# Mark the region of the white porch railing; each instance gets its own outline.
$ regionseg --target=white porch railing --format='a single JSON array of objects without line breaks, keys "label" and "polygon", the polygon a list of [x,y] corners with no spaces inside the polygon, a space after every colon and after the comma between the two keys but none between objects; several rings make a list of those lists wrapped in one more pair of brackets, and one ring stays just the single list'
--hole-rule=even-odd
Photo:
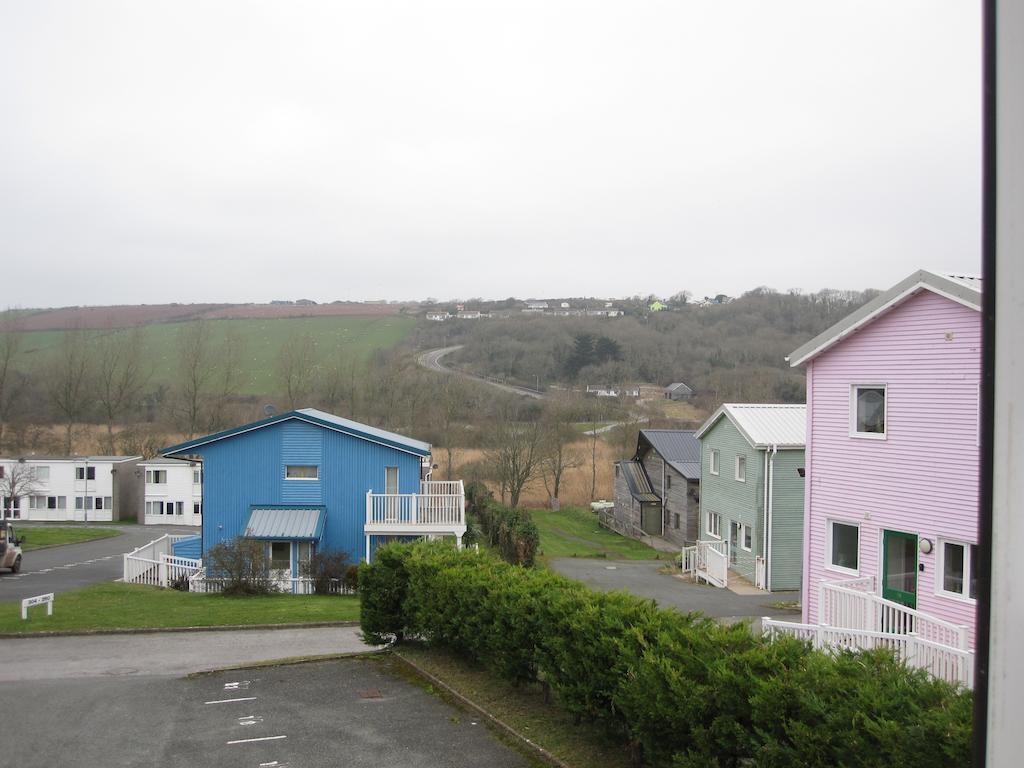
[{"label": "white porch railing", "polygon": [[682,574],[692,577],[696,577],[697,555],[697,545],[682,547],[681,556],[681,566]]},{"label": "white porch railing", "polygon": [[723,588],[727,586],[728,580],[729,556],[729,542],[722,540],[698,540],[696,548],[696,557],[695,574],[698,579],[702,579],[716,587]]},{"label": "white porch railing", "polygon": [[900,635],[914,634],[920,639],[963,650],[968,648],[968,628],[938,618],[884,598],[872,592],[862,591],[865,586],[873,585],[873,580],[867,584],[860,578],[853,586],[845,582],[821,582],[819,588],[818,620],[821,625],[836,628],[862,630]]},{"label": "white porch railing", "polygon": [[[203,593],[218,593],[223,592],[227,579],[208,577],[203,567],[189,579],[189,591]],[[315,594],[314,580],[306,577],[298,578],[283,578],[274,580],[274,585],[279,592],[301,595]],[[329,593],[333,595],[356,594],[356,590],[346,586],[338,579],[332,579],[330,584]]]},{"label": "white porch railing", "polygon": [[366,525],[371,526],[420,527],[424,528],[465,526],[465,495],[462,480],[456,481],[428,481],[421,484],[421,493],[411,494],[385,494],[368,491],[366,497]]},{"label": "white porch railing", "polygon": [[755,556],[755,586],[760,589],[767,589],[767,582],[766,561],[763,556]]},{"label": "white porch railing", "polygon": [[973,687],[974,651],[958,648],[924,638],[914,633],[898,633],[776,621],[764,616],[762,620],[762,629],[766,636],[774,638],[780,635],[788,635],[810,642],[816,649],[853,650],[866,650],[880,648],[891,650],[898,659],[908,665],[926,670],[936,678]]},{"label": "white porch railing", "polygon": [[173,554],[173,544],[194,535],[175,535],[167,534],[123,555],[123,573],[122,580],[126,583],[134,583],[165,587],[171,582],[183,577],[187,578],[201,567],[201,561],[190,558],[178,557]]}]

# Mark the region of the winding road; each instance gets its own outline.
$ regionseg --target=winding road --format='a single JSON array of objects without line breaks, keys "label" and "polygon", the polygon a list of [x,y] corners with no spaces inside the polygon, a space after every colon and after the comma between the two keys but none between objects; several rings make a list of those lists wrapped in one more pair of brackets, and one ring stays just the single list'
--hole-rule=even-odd
[{"label": "winding road", "polygon": [[453,373],[466,378],[475,380],[509,393],[530,397],[536,399],[543,399],[545,395],[535,390],[499,382],[492,379],[471,374],[444,366],[440,361],[445,355],[462,348],[462,344],[427,351],[418,355],[417,360],[418,364],[426,369],[441,373]]}]

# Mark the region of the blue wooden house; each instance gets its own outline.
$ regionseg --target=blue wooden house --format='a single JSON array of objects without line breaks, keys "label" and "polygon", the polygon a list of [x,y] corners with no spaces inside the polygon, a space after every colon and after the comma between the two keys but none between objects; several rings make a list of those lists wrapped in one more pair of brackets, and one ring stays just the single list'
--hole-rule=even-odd
[{"label": "blue wooden house", "polygon": [[301,565],[314,551],[343,550],[354,560],[370,558],[378,545],[394,538],[454,536],[459,545],[466,530],[462,481],[431,481],[430,444],[312,409],[300,409],[165,448],[163,455],[202,462],[204,483],[201,551],[204,558],[212,547],[239,536],[266,542],[271,568],[280,580],[291,580],[294,588],[301,577]]}]

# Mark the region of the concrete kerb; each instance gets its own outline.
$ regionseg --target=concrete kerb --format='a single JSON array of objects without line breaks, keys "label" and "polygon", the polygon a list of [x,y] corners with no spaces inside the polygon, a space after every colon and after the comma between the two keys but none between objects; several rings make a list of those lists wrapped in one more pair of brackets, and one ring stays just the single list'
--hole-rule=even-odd
[{"label": "concrete kerb", "polygon": [[546,763],[557,768],[571,768],[571,766],[555,756],[545,749],[501,720],[473,701],[450,686],[442,680],[424,669],[411,660],[405,657],[398,651],[391,649],[390,653],[414,674],[442,691],[456,701],[462,706],[478,714],[499,730],[519,743]]},{"label": "concrete kerb", "polygon": [[64,630],[16,633],[0,633],[0,639],[24,639],[75,636],[119,635],[195,632],[307,629],[318,628],[359,626],[360,621],[317,622],[296,624],[263,624],[241,625],[199,626],[184,627],[104,629],[88,630]]},{"label": "concrete kerb", "polygon": [[185,675],[185,679],[194,679],[218,674],[226,672],[287,666],[292,666],[353,658],[378,657],[388,653],[388,649],[375,650],[303,656],[291,657],[239,664],[194,672]]}]

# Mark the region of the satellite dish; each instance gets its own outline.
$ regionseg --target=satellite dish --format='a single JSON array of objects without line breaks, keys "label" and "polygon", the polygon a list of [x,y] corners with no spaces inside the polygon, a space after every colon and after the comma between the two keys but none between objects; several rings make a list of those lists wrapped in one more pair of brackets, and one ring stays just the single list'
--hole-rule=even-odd
[{"label": "satellite dish", "polygon": [[267,417],[271,417],[277,414],[277,410],[274,405],[270,404],[266,404],[263,409],[264,413]]}]

